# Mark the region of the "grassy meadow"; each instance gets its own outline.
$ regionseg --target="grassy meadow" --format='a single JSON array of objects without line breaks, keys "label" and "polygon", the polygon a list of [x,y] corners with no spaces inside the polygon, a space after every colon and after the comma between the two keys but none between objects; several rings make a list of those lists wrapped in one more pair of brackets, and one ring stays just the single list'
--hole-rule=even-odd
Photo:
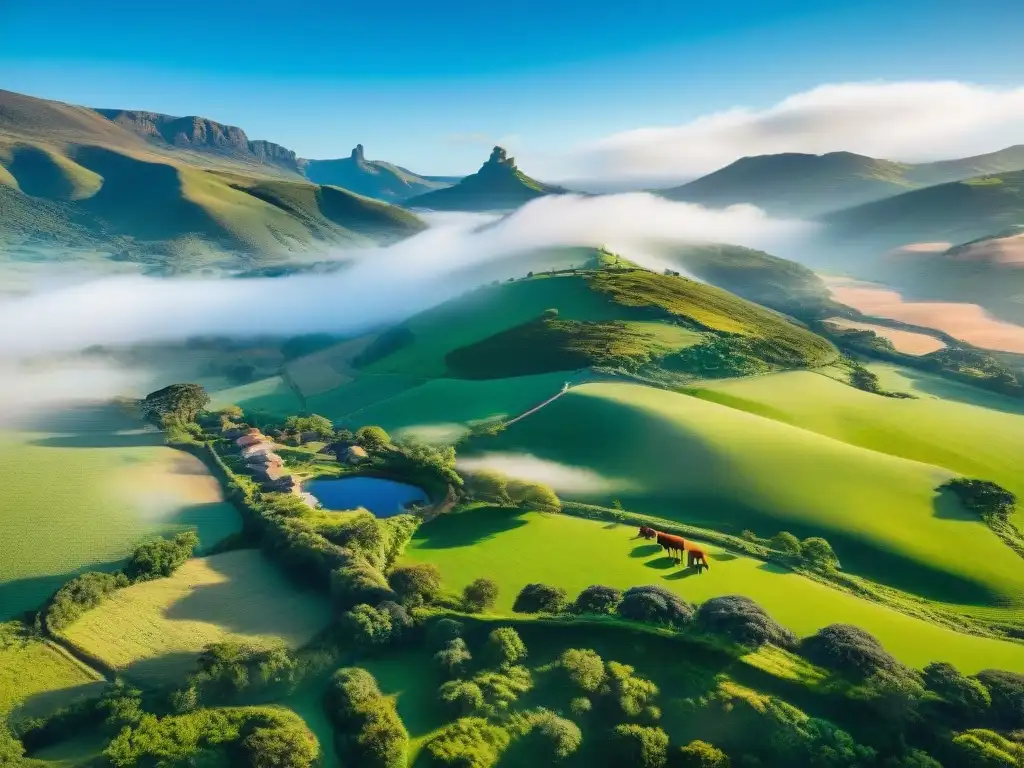
[{"label": "grassy meadow", "polygon": [[[1021,609],[1024,605],[1024,572],[1019,558],[980,521],[936,488],[963,469],[947,469],[920,456],[910,459],[852,444],[765,416],[775,414],[773,406],[760,404],[753,413],[695,397],[627,383],[590,383],[576,387],[550,405],[494,437],[478,438],[465,452],[529,453],[540,459],[595,472],[619,491],[578,489],[564,496],[609,506],[616,496],[627,509],[736,533],[748,528],[766,537],[787,529],[801,536],[820,535],[830,540],[846,570],[927,598],[970,607]],[[860,392],[812,373],[794,375],[863,397],[868,404],[916,406],[918,401],[892,400]],[[950,541],[972,552],[969,565],[952,555]],[[814,397],[813,391],[788,395],[803,404]],[[753,387],[779,378],[764,377],[741,382]],[[1009,445],[1022,438],[1004,434]]]},{"label": "grassy meadow", "polygon": [[68,578],[84,570],[110,567],[124,558],[142,538],[195,526],[205,547],[240,528],[238,512],[224,500],[220,487],[195,457],[164,446],[162,436],[110,405],[59,411],[23,431],[0,430],[0,470],[6,480],[0,490],[0,547],[0,618],[8,618],[38,607]]},{"label": "grassy meadow", "polygon": [[299,592],[256,550],[239,550],[187,561],[172,577],[139,583],[116,592],[108,601],[88,612],[61,633],[66,641],[139,681],[172,684],[193,668],[196,656],[207,644],[229,640],[257,645],[286,644],[291,647],[301,646],[327,625],[332,614],[326,600],[319,595]]},{"label": "grassy meadow", "polygon": [[780,567],[707,545],[711,569],[697,576],[673,563],[656,544],[637,538],[635,527],[603,523],[561,515],[493,508],[480,508],[443,516],[420,527],[406,551],[406,561],[434,563],[441,569],[444,587],[455,592],[482,575],[495,580],[501,589],[495,612],[508,613],[519,590],[527,583],[540,582],[561,586],[573,597],[592,583],[624,588],[645,584],[660,584],[695,604],[719,595],[745,594],[759,603],[777,620],[803,637],[830,623],[852,623],[876,635],[889,651],[909,665],[921,667],[933,660],[949,661],[967,673],[993,666],[1024,672],[1024,645],[961,634],[823,585]]}]

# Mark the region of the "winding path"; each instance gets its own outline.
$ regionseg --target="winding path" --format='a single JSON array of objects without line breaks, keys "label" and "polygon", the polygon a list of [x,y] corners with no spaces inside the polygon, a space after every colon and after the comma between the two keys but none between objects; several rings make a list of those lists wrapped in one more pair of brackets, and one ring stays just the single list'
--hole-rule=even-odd
[{"label": "winding path", "polygon": [[564,383],[563,387],[558,393],[516,417],[504,423],[504,427],[506,428],[527,417],[535,413],[545,407],[559,398],[567,392],[571,386],[568,381]]}]

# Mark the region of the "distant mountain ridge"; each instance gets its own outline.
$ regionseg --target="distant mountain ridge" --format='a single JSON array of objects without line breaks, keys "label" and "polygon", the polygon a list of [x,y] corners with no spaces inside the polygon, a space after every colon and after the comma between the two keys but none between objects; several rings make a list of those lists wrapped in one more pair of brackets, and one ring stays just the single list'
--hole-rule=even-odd
[{"label": "distant mountain ridge", "polygon": [[267,163],[279,166],[292,172],[299,173],[296,153],[278,144],[263,140],[250,140],[243,129],[196,116],[179,117],[146,111],[109,109],[94,109],[98,114],[151,142],[168,145],[182,149],[217,152],[237,156],[260,164]]},{"label": "distant mountain ridge", "polygon": [[407,207],[444,210],[479,211],[493,211],[513,209],[539,197],[554,194],[563,194],[569,192],[565,188],[540,182],[526,175],[516,166],[515,159],[509,156],[504,148],[496,146],[487,161],[483,164],[478,172],[464,178],[456,185],[414,197],[404,201]]},{"label": "distant mountain ridge", "polygon": [[298,169],[310,180],[316,183],[334,185],[370,197],[391,202],[398,202],[411,197],[450,186],[444,181],[420,176],[404,168],[382,161],[366,160],[363,144],[358,144],[348,158],[324,160],[302,159],[298,160]]},{"label": "distant mountain ridge", "polygon": [[660,191],[669,199],[717,207],[743,203],[757,205],[772,215],[815,216],[879,200],[918,188],[962,180],[975,176],[1024,169],[1024,145],[1016,145],[997,152],[966,158],[928,163],[910,164],[874,158],[849,152],[834,152],[821,155],[789,153],[745,157],[719,170],[683,185]]}]

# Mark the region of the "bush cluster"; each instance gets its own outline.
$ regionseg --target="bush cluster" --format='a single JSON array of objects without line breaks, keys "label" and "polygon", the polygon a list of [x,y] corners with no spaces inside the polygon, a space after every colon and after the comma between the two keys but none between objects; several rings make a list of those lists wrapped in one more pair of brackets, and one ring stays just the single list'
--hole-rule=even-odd
[{"label": "bush cluster", "polygon": [[405,766],[409,737],[392,700],[382,694],[373,676],[362,668],[342,668],[334,674],[325,698],[325,706],[335,731],[337,741],[353,764],[373,768],[397,768]]},{"label": "bush cluster", "polygon": [[696,613],[696,625],[704,631],[725,635],[737,643],[756,647],[769,643],[785,648],[795,648],[798,639],[792,632],[773,620],[762,607],[748,597],[740,595],[730,595],[709,599],[700,605]]}]

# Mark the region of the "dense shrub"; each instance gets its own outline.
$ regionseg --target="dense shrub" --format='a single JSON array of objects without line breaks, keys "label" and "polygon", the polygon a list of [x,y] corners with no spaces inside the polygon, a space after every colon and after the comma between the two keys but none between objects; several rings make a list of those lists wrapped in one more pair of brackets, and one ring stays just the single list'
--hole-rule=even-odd
[{"label": "dense shrub", "polygon": [[570,711],[575,715],[582,716],[592,711],[593,705],[590,699],[586,697],[574,697],[570,703]]},{"label": "dense shrub", "polygon": [[400,637],[402,629],[394,624],[392,613],[386,609],[379,609],[366,604],[359,604],[342,616],[340,622],[340,627],[346,636],[350,637],[356,644],[364,648],[385,646],[395,641]]},{"label": "dense shrub", "polygon": [[965,768],[1019,768],[1024,762],[1024,745],[1012,741],[992,731],[983,729],[972,729],[956,735],[953,739],[958,761],[956,764]]},{"label": "dense shrub", "polygon": [[442,673],[450,677],[456,677],[466,669],[472,657],[465,642],[460,636],[451,640],[441,649],[434,654],[434,661]]},{"label": "dense shrub", "polygon": [[613,614],[622,598],[622,592],[616,588],[600,585],[592,585],[582,590],[570,608],[574,613],[585,614]]},{"label": "dense shrub", "polygon": [[724,635],[736,642],[755,647],[768,643],[789,649],[796,645],[797,639],[793,633],[776,622],[755,602],[746,596],[738,595],[732,595],[708,599],[696,611],[696,623],[703,630]]},{"label": "dense shrub", "polygon": [[567,596],[565,590],[558,587],[537,583],[532,583],[525,585],[517,596],[513,606],[514,611],[524,613],[537,613],[541,612],[554,613],[561,612],[567,605]]},{"label": "dense shrub", "polygon": [[991,704],[991,715],[997,726],[1007,729],[1024,729],[1024,675],[1003,670],[986,669],[974,676],[982,682],[990,694]]},{"label": "dense shrub", "polygon": [[438,567],[432,564],[405,565],[394,569],[388,576],[388,583],[404,604],[411,605],[420,605],[430,602],[436,598],[440,591],[441,576]]},{"label": "dense shrub", "polygon": [[726,754],[721,750],[706,742],[699,740],[695,740],[680,749],[678,764],[680,768],[730,768],[731,762]]},{"label": "dense shrub", "polygon": [[187,677],[185,686],[174,695],[174,707],[180,712],[191,711],[201,704],[214,704],[233,703],[243,695],[287,695],[294,691],[304,674],[303,666],[293,652],[284,647],[264,648],[232,642],[223,642],[206,646],[197,659],[197,669]]},{"label": "dense shrub", "polygon": [[129,584],[128,578],[122,573],[87,572],[70,580],[58,590],[44,611],[44,622],[49,631],[58,632],[71,624],[86,611],[97,606],[114,591]]},{"label": "dense shrub", "polygon": [[140,409],[147,418],[159,424],[162,419],[169,418],[186,422],[194,422],[199,413],[210,403],[210,398],[202,386],[196,384],[180,383],[173,384],[148,394],[140,403]]},{"label": "dense shrub", "polygon": [[398,715],[393,701],[382,695],[372,675],[365,670],[357,668],[344,668],[336,672],[332,679],[325,698],[327,712],[335,729],[337,740],[351,763],[370,768],[397,768],[405,766],[408,746],[408,734]]},{"label": "dense shrub", "polygon": [[254,768],[303,768],[319,764],[320,747],[315,736],[305,727],[298,724],[286,726],[257,728],[243,740],[242,745],[250,765]]},{"label": "dense shrub", "polygon": [[462,637],[463,629],[463,625],[455,619],[447,618],[440,618],[431,623],[428,627],[427,632],[427,644],[430,649],[435,650],[440,650],[446,646],[454,639]]},{"label": "dense shrub", "polygon": [[511,500],[508,494],[508,477],[502,473],[494,470],[481,469],[468,476],[466,482],[466,488],[473,497],[484,500],[496,502],[500,504],[510,504]]},{"label": "dense shrub", "polygon": [[199,538],[194,529],[180,533],[171,539],[156,539],[145,543],[136,548],[132,554],[124,571],[131,581],[141,581],[170,576],[191,557],[199,542]]},{"label": "dense shrub", "polygon": [[591,693],[598,691],[605,680],[605,671],[603,659],[594,651],[589,649],[568,649],[560,656],[559,663],[571,683],[586,692]]},{"label": "dense shrub", "polygon": [[902,671],[903,667],[894,657],[887,653],[876,638],[860,628],[845,624],[832,624],[821,629],[815,634],[802,640],[800,644],[801,653],[817,664],[843,673],[855,678],[864,678],[882,669],[892,672]]},{"label": "dense shrub", "polygon": [[479,711],[484,706],[484,696],[479,686],[472,681],[460,680],[451,680],[441,685],[438,692],[439,698],[444,706],[453,716],[460,717],[469,716]]},{"label": "dense shrub", "polygon": [[463,602],[467,609],[472,612],[484,611],[492,607],[496,601],[499,593],[498,585],[492,580],[484,578],[477,578],[463,589]]},{"label": "dense shrub", "polygon": [[625,592],[617,610],[620,616],[624,618],[651,623],[681,626],[691,621],[694,612],[692,607],[676,594],[660,586],[651,585],[632,587]]},{"label": "dense shrub", "polygon": [[542,710],[533,714],[531,718],[531,723],[533,731],[546,747],[546,752],[558,760],[563,760],[577,751],[582,743],[583,739],[581,730],[576,724],[547,710]]},{"label": "dense shrub", "polygon": [[381,573],[361,556],[352,556],[347,564],[331,572],[330,577],[330,588],[333,599],[340,608],[349,608],[361,603],[374,605],[383,601],[394,600],[397,596]]},{"label": "dense shrub", "polygon": [[839,561],[830,544],[822,537],[810,537],[800,542],[800,555],[810,566],[823,570],[829,570],[839,567]]},{"label": "dense shrub", "polygon": [[629,724],[615,726],[612,732],[612,746],[616,761],[615,765],[629,766],[637,768],[663,768],[667,763],[669,738],[661,728]]},{"label": "dense shrub", "polygon": [[527,656],[527,648],[514,628],[510,627],[500,627],[491,631],[488,636],[486,646],[486,656],[489,663],[497,667],[508,667],[516,664]]},{"label": "dense shrub", "polygon": [[612,661],[606,663],[606,676],[601,688],[601,693],[609,698],[622,713],[628,717],[639,717],[650,702],[659,692],[658,688],[653,682],[633,674],[635,669],[631,666]]},{"label": "dense shrub", "polygon": [[978,479],[960,478],[952,479],[940,487],[954,492],[965,507],[984,519],[993,518],[1000,521],[1008,520],[1016,505],[1016,498],[1013,493],[993,482]]},{"label": "dense shrub", "polygon": [[787,556],[794,557],[799,557],[801,553],[801,547],[799,539],[794,535],[786,531],[782,531],[772,537],[769,541],[771,548]]},{"label": "dense shrub", "polygon": [[371,451],[379,450],[391,444],[391,439],[387,432],[378,426],[364,426],[357,430],[354,435],[355,441],[361,446]]},{"label": "dense shrub", "polygon": [[989,692],[979,680],[966,677],[950,664],[943,662],[935,662],[926,666],[923,671],[923,678],[926,688],[941,697],[942,707],[947,713],[961,721],[976,722],[986,714],[991,704],[991,697]]},{"label": "dense shrub", "polygon": [[508,747],[511,738],[506,730],[481,718],[462,718],[447,726],[425,746],[434,765],[461,768],[490,768],[497,763],[502,753]]},{"label": "dense shrub", "polygon": [[474,683],[478,685],[484,696],[484,713],[491,715],[504,715],[515,701],[533,687],[533,680],[529,670],[522,666],[510,666],[497,671],[486,670],[475,675],[472,679]]},{"label": "dense shrub", "polygon": [[555,492],[551,487],[541,483],[509,478],[507,485],[507,494],[512,503],[523,508],[544,511],[559,511],[561,507],[561,502]]}]

